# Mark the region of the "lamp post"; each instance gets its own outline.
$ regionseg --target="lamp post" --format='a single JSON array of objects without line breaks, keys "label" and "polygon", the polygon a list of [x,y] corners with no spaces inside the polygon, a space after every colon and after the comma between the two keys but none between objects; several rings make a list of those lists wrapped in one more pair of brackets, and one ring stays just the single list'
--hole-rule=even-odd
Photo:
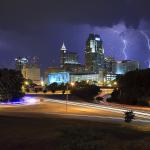
[{"label": "lamp post", "polygon": [[66,85],[66,113],[68,110],[68,105],[67,107],[68,101],[68,88],[69,90],[68,86],[68,82]]},{"label": "lamp post", "polygon": [[[66,113],[68,110],[68,99],[69,93],[68,95],[69,88],[69,83],[67,81],[66,86]],[[75,85],[75,84],[76,83],[72,82],[70,84],[73,88]]]}]

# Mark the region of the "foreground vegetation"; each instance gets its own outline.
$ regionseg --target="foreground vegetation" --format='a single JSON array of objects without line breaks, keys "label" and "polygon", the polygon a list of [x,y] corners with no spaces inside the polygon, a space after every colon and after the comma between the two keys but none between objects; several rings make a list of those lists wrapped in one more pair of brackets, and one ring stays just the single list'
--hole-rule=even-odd
[{"label": "foreground vegetation", "polygon": [[[100,87],[96,85],[87,83],[86,81],[81,81],[83,82],[76,82],[72,84],[73,83],[67,84],[60,84],[60,85],[56,83],[53,83],[45,87],[44,91],[43,89],[43,94],[44,94],[50,91],[54,94],[55,93],[57,93],[57,91],[61,91],[62,92],[62,96],[63,98],[65,93],[66,94],[68,90],[70,91],[71,95],[71,96],[78,97],[80,99],[85,99],[83,100],[93,102],[95,96],[97,96],[100,91]],[[42,93],[42,90],[41,91]]]},{"label": "foreground vegetation", "polygon": [[91,101],[93,102],[95,96],[97,96],[100,91],[100,87],[96,85],[92,84],[88,84],[87,82],[83,81],[81,82],[77,82],[75,86],[72,88],[71,89],[71,94],[84,99],[86,101]]},{"label": "foreground vegetation", "polygon": [[22,92],[22,85],[24,80],[22,75],[20,71],[5,69],[0,69],[0,101],[13,101],[13,100],[21,98],[24,94]]},{"label": "foreground vegetation", "polygon": [[[150,146],[149,139],[150,141],[150,129],[148,128],[149,131],[141,131],[136,127],[127,124],[123,124],[99,123],[85,121],[71,120],[64,119],[44,118],[43,117],[39,118],[28,118],[6,117],[0,117],[0,144],[3,150],[13,150],[11,149],[20,150],[78,150],[135,150],[148,150]],[[144,127],[141,128],[144,129]]]},{"label": "foreground vegetation", "polygon": [[150,69],[146,69],[144,70],[140,70],[132,71],[127,73],[123,76],[118,79],[118,89],[115,89],[113,93],[112,94],[112,98],[108,100],[111,101],[121,103],[123,103],[133,105],[140,105],[149,106],[150,104]]}]

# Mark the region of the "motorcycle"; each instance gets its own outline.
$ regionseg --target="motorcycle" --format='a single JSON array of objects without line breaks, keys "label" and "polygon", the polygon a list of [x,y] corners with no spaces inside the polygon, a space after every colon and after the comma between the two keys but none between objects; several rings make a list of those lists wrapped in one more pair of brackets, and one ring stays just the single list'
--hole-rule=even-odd
[{"label": "motorcycle", "polygon": [[134,118],[135,120],[135,115],[132,110],[130,111],[125,112],[125,122],[130,123]]}]

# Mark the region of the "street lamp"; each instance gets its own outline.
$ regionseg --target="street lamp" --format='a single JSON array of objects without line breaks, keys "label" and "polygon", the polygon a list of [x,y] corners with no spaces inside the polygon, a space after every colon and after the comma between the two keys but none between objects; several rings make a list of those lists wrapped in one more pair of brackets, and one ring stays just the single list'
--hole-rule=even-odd
[{"label": "street lamp", "polygon": [[[69,89],[69,83],[66,83],[66,113],[68,110],[68,97],[69,95],[68,96],[69,92],[68,94]],[[73,88],[75,85],[75,84],[76,83],[72,82],[70,84]]]},{"label": "street lamp", "polygon": [[115,80],[114,85],[115,86],[117,86],[117,82]]},{"label": "street lamp", "polygon": [[73,82],[71,82],[71,86],[74,87],[75,85],[75,83]]},{"label": "street lamp", "polygon": [[41,86],[44,86],[44,82],[45,81],[41,80]]},{"label": "street lamp", "polygon": [[26,80],[24,84],[26,85],[29,85],[29,82],[27,81]]},{"label": "street lamp", "polygon": [[66,83],[66,113],[68,109],[67,105],[68,103],[68,91],[69,87],[67,86],[70,84]]}]

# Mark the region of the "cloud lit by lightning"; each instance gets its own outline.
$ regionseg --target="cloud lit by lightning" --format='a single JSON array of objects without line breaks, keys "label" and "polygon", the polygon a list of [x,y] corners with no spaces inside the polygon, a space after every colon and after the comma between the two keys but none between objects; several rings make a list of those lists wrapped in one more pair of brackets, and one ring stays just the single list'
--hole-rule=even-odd
[{"label": "cloud lit by lightning", "polygon": [[[149,51],[150,51],[150,39],[146,32],[145,32],[142,30],[139,32],[143,35],[147,42],[147,46]],[[149,69],[150,67],[150,59],[149,57],[148,64]]]}]

